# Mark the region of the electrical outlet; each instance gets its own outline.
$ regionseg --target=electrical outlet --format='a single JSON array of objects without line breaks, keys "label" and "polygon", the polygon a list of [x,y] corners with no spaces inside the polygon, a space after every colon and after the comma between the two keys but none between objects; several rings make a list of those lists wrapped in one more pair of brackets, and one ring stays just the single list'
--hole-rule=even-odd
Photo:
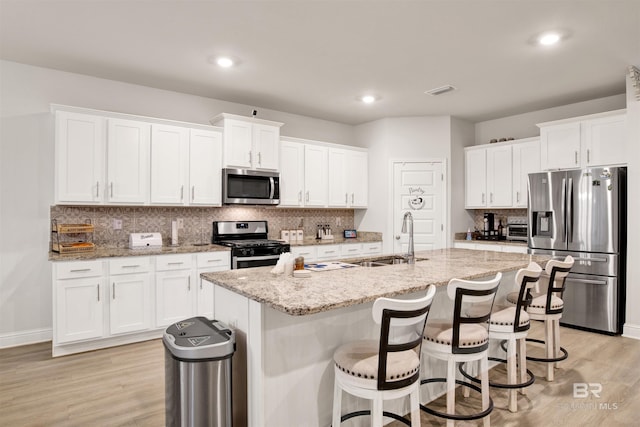
[{"label": "electrical outlet", "polygon": [[123,223],[121,219],[113,219],[112,224],[113,229],[116,230],[122,230]]},{"label": "electrical outlet", "polygon": [[341,217],[336,217],[336,226],[341,226]]},{"label": "electrical outlet", "polygon": [[177,221],[177,225],[178,229],[183,229],[184,227],[184,222],[183,218],[178,218]]}]

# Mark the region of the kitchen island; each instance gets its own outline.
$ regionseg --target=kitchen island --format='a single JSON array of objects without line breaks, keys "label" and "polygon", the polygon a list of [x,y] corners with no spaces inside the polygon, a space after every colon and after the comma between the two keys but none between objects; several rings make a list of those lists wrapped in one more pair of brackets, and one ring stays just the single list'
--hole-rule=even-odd
[{"label": "kitchen island", "polygon": [[[482,279],[503,272],[498,299],[513,289],[515,272],[533,260],[543,265],[548,258],[520,254],[458,249],[445,249],[416,253],[417,258],[427,258],[413,265],[401,264],[371,268],[359,267],[312,273],[310,278],[295,278],[289,275],[274,275],[270,273],[271,267],[264,267],[203,274],[202,278],[214,284],[214,317],[236,328],[240,342],[238,356],[233,362],[239,364],[246,356],[248,425],[277,426],[289,425],[328,426],[331,420],[333,380],[332,352],[342,343],[358,339],[378,337],[379,331],[371,317],[372,302],[381,297],[413,298],[423,293],[431,283],[440,288],[433,303],[430,318],[450,316],[452,305],[446,296],[445,286],[451,278]],[[443,376],[447,366],[423,362],[422,377]],[[346,396],[343,402],[344,412],[363,407],[363,402]],[[406,402],[392,402],[388,409],[402,414],[407,413]],[[422,395],[423,402],[435,398],[439,390],[430,390]]]}]

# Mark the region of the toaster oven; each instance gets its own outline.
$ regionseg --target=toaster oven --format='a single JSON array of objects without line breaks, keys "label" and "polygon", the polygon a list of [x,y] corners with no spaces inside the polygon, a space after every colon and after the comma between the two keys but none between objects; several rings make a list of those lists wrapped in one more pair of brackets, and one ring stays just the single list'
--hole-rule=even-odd
[{"label": "toaster oven", "polygon": [[514,241],[528,241],[528,224],[507,224],[507,232],[506,239]]}]

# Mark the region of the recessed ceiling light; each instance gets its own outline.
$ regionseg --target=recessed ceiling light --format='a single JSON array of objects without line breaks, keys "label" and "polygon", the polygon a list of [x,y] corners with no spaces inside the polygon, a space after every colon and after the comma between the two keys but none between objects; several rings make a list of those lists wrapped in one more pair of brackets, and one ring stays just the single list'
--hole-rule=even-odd
[{"label": "recessed ceiling light", "polygon": [[373,95],[365,95],[360,98],[360,99],[363,103],[368,104],[370,104],[376,101],[378,99]]},{"label": "recessed ceiling light", "polygon": [[221,67],[224,68],[228,68],[232,67],[234,64],[234,60],[228,57],[218,57],[216,60],[216,64]]},{"label": "recessed ceiling light", "polygon": [[560,34],[555,32],[549,32],[543,34],[538,37],[538,43],[541,45],[546,46],[550,46],[555,44],[559,42],[561,38]]}]

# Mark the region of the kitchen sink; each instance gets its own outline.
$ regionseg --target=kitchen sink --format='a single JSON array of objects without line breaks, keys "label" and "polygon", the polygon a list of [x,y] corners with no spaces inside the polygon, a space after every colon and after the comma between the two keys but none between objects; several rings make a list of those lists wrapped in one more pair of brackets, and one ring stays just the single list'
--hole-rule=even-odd
[{"label": "kitchen sink", "polygon": [[[402,264],[406,264],[407,262],[406,258],[401,256],[386,256],[382,257],[374,258],[356,263],[363,267],[380,267],[384,266]],[[421,261],[428,260],[428,258],[424,258],[416,257],[415,260],[417,262]]]}]

